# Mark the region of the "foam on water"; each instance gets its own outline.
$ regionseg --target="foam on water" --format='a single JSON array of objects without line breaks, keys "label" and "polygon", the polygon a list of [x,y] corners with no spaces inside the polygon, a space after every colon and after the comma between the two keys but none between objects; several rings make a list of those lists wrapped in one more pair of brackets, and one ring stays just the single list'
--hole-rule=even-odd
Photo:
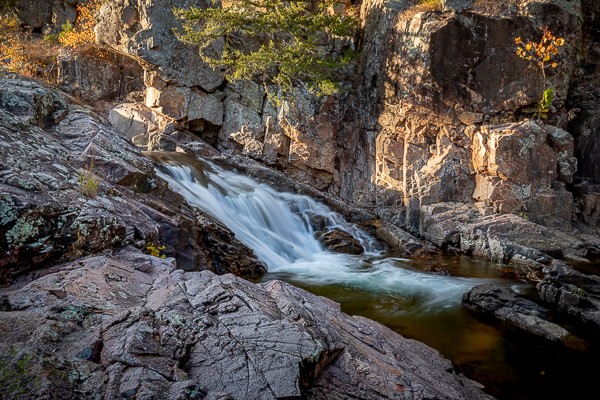
[{"label": "foam on water", "polygon": [[[461,295],[475,285],[484,282],[484,279],[450,277],[431,274],[411,269],[409,260],[383,257],[378,254],[373,239],[324,205],[306,196],[276,191],[267,185],[259,183],[247,177],[210,165],[199,172],[185,165],[175,165],[167,164],[158,169],[157,174],[165,180],[190,203],[210,214],[233,231],[238,239],[252,249],[258,258],[274,273],[291,275],[313,285],[343,284],[350,287],[418,300],[420,306],[428,309],[453,306],[460,302]],[[326,227],[339,229],[349,233],[359,240],[366,250],[364,255],[357,256],[334,253],[324,248],[316,238],[311,221],[316,215],[325,222]]]}]

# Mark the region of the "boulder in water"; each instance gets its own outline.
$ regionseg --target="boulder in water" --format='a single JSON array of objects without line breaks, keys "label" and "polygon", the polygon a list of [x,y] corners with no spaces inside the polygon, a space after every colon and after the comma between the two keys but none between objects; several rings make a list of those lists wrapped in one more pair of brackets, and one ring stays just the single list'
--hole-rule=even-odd
[{"label": "boulder in water", "polygon": [[326,248],[333,252],[356,255],[364,253],[364,248],[358,240],[348,233],[339,229],[332,229],[325,231],[317,232],[316,237]]}]

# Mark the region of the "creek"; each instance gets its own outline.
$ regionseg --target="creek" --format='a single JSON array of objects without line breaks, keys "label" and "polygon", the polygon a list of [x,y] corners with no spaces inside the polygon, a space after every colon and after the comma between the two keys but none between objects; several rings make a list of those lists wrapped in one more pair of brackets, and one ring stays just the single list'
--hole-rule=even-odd
[{"label": "creek", "polygon": [[[160,154],[157,174],[165,180],[191,204],[207,212],[230,229],[242,243],[246,244],[267,267],[269,272],[258,282],[279,279],[340,303],[343,311],[351,315],[360,315],[377,321],[406,337],[421,341],[436,349],[453,362],[458,371],[485,385],[484,391],[500,399],[547,399],[564,398],[593,399],[598,392],[594,385],[594,368],[586,367],[599,354],[588,348],[575,350],[547,342],[488,319],[474,316],[461,306],[461,295],[477,284],[492,282],[525,295],[534,293],[531,285],[505,276],[491,263],[462,256],[441,256],[426,260],[416,260],[388,257],[375,240],[356,226],[348,223],[338,214],[307,196],[281,192],[247,177],[203,161],[191,165],[176,155]],[[340,230],[358,239],[366,251],[360,256],[330,252],[315,238],[316,229]],[[429,272],[432,264],[444,274]]]}]

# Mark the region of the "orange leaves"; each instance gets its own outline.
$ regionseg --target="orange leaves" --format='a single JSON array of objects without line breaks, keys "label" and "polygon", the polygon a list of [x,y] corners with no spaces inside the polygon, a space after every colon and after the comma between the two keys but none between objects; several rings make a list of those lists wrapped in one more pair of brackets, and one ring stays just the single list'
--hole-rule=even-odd
[{"label": "orange leaves", "polygon": [[69,22],[62,27],[63,29],[59,36],[59,42],[63,45],[69,47],[77,47],[95,44],[95,36],[94,32],[95,20],[95,15],[106,0],[88,0],[85,2],[77,5],[77,16],[74,24]]},{"label": "orange leaves", "polygon": [[559,47],[563,46],[565,43],[564,39],[555,37],[547,27],[542,27],[542,39],[538,42],[528,41],[524,43],[521,37],[515,38],[515,44],[517,45],[516,54],[521,58],[532,62],[544,71],[544,69],[549,67],[554,68],[558,68],[558,63],[552,59],[559,54]]}]

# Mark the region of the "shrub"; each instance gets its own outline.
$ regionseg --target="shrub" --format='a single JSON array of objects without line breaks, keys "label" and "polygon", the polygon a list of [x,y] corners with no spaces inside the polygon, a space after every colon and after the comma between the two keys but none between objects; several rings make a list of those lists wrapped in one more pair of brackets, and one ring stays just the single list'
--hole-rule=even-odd
[{"label": "shrub", "polygon": [[[335,93],[340,89],[336,73],[351,61],[353,54],[351,41],[357,30],[358,22],[351,8],[345,8],[339,0],[301,0],[286,2],[279,0],[230,0],[221,7],[175,9],[174,13],[182,20],[183,28],[175,33],[181,41],[198,45],[202,59],[215,68],[223,68],[228,80],[257,79],[263,82],[265,88],[273,82],[285,92],[296,86],[301,86],[318,95],[327,95]],[[330,51],[335,40],[347,49],[340,52]]]},{"label": "shrub", "polygon": [[539,42],[529,40],[525,43],[521,37],[515,38],[515,43],[517,47],[516,54],[521,58],[530,62],[530,65],[537,69],[541,73],[543,84],[542,96],[537,105],[538,111],[534,115],[539,121],[546,118],[552,104],[554,97],[554,89],[548,86],[547,70],[551,69],[555,69],[559,66],[558,59],[560,52],[559,48],[563,46],[565,42],[563,38],[555,37],[547,27],[542,27],[542,36]]},{"label": "shrub", "polygon": [[35,78],[51,83],[55,81],[56,50],[52,44],[32,37],[22,30],[16,17],[13,13],[0,13],[0,67],[11,72],[15,72],[28,77]]},{"label": "shrub", "polygon": [[95,35],[94,31],[95,21],[95,15],[106,0],[88,0],[77,5],[77,13],[76,20],[73,22],[69,21],[62,26],[62,30],[58,39],[63,46],[74,47],[89,46],[95,44]]},{"label": "shrub", "polygon": [[145,248],[147,253],[148,254],[152,256],[164,259],[166,256],[165,254],[161,254],[162,251],[166,249],[166,246],[157,244],[151,241],[148,241]]},{"label": "shrub", "polygon": [[90,164],[85,166],[84,171],[80,171],[79,176],[80,189],[83,196],[91,198],[95,198],[97,196],[100,183],[100,179],[96,177],[93,171],[94,169],[95,158],[93,154],[93,146],[94,145],[90,144],[89,149],[91,155],[91,159]]}]

